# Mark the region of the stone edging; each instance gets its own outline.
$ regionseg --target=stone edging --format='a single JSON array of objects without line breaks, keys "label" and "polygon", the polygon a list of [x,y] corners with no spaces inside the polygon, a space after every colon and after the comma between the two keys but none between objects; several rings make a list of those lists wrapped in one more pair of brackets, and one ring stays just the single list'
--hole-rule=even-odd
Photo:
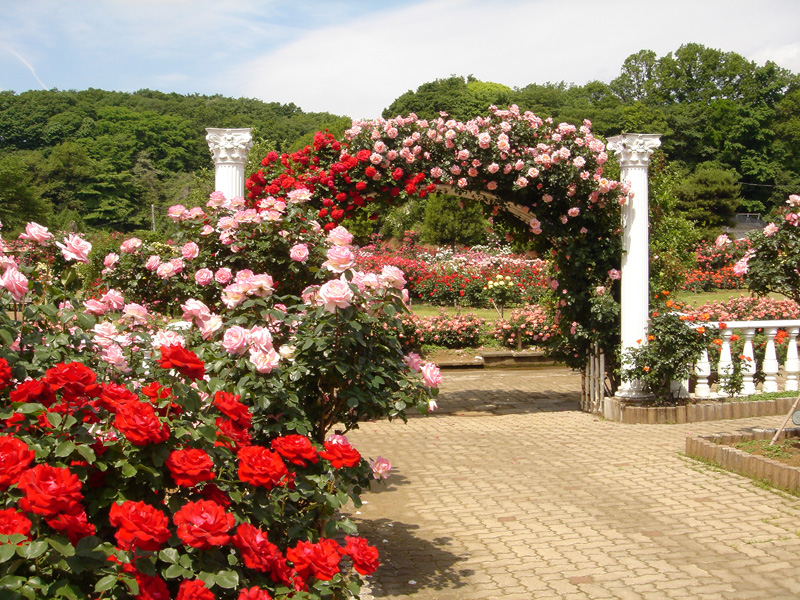
[{"label": "stone edging", "polygon": [[788,412],[796,398],[791,397],[749,402],[706,402],[674,407],[646,407],[630,405],[617,398],[605,397],[603,408],[603,417],[609,420],[632,424],[678,424],[705,421],[726,420],[761,416],[784,415]]},{"label": "stone edging", "polygon": [[[709,462],[725,470],[730,471],[759,480],[764,480],[776,487],[791,492],[800,492],[800,468],[790,466],[764,456],[756,455],[731,447],[732,445],[743,441],[771,439],[777,430],[761,429],[750,433],[734,434],[719,434],[686,438],[686,456]],[[782,432],[780,439],[800,437],[800,428],[789,428]]]}]

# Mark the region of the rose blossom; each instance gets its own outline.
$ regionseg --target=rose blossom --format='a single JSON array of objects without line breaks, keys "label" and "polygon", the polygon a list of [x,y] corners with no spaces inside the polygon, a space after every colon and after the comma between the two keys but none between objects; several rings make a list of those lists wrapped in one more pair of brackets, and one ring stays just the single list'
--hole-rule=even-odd
[{"label": "rose blossom", "polygon": [[730,240],[728,236],[723,233],[718,236],[715,240],[714,245],[718,248],[722,248],[729,244]]},{"label": "rose blossom", "polygon": [[270,490],[279,485],[286,485],[290,478],[288,470],[283,460],[279,454],[261,446],[248,446],[238,451],[238,475],[241,481]]},{"label": "rose blossom", "polygon": [[403,359],[404,363],[413,371],[418,372],[421,370],[423,364],[420,355],[414,352],[409,352]]},{"label": "rose blossom", "polygon": [[109,309],[106,305],[98,300],[94,299],[91,299],[84,302],[85,313],[95,315],[102,315]]},{"label": "rose blossom", "polygon": [[7,267],[0,277],[0,287],[4,288],[11,293],[12,297],[18,302],[22,300],[28,291],[28,278],[14,267]]},{"label": "rose blossom", "polygon": [[140,549],[146,551],[159,551],[170,537],[169,522],[165,514],[160,510],[140,501],[138,502],[128,500],[120,504],[112,504],[109,514],[109,521],[111,525],[118,528],[115,537],[119,548],[125,550]]},{"label": "rose blossom", "polygon": [[608,271],[608,275],[610,279],[615,280],[619,280],[621,277],[621,272],[616,269],[612,269]]},{"label": "rose blossom", "polygon": [[348,283],[338,280],[332,280],[327,282],[320,287],[318,295],[320,300],[326,311],[333,313],[336,308],[346,308],[350,305],[353,298],[353,293]]},{"label": "rose blossom", "polygon": [[442,378],[440,370],[436,364],[428,362],[422,366],[421,371],[425,385],[432,388],[438,387],[441,384]]},{"label": "rose blossom", "polygon": [[191,260],[195,258],[199,255],[199,246],[194,242],[190,241],[186,242],[182,248],[182,255],[185,260]]},{"label": "rose blossom", "polygon": [[357,572],[362,575],[370,575],[376,571],[379,566],[379,556],[377,548],[369,545],[365,539],[359,537],[345,536],[346,547],[343,552],[350,557]]},{"label": "rose blossom", "polygon": [[160,257],[157,255],[151,255],[148,259],[145,264],[145,268],[150,271],[156,271],[161,263]]},{"label": "rose blossom", "polygon": [[341,273],[354,265],[355,261],[355,257],[349,248],[342,246],[334,246],[328,250],[326,255],[328,260],[323,263],[322,266],[327,268],[331,271],[337,273]]},{"label": "rose blossom", "polygon": [[280,360],[280,356],[273,348],[265,351],[259,350],[251,347],[249,355],[250,360],[254,365],[259,373],[269,373],[278,366]]},{"label": "rose blossom", "polygon": [[107,305],[110,310],[121,310],[124,306],[124,299],[121,293],[114,289],[110,289],[100,299],[103,303]]},{"label": "rose blossom", "polygon": [[406,280],[402,270],[392,265],[384,265],[379,278],[388,285],[397,289],[402,289],[406,284]]},{"label": "rose blossom", "polygon": [[779,231],[779,226],[772,222],[764,227],[763,232],[766,237],[771,237]]},{"label": "rose blossom", "polygon": [[290,258],[295,261],[303,262],[307,259],[309,254],[308,247],[304,244],[297,244],[290,249]]},{"label": "rose blossom", "polygon": [[120,249],[121,253],[133,253],[142,246],[142,240],[135,237],[133,237],[126,240],[121,244]]},{"label": "rose blossom", "polygon": [[249,343],[251,347],[261,351],[266,352],[273,349],[272,338],[271,332],[267,328],[253,325],[250,330],[248,336]]},{"label": "rose blossom", "polygon": [[180,540],[193,548],[206,549],[216,546],[225,546],[230,540],[229,531],[235,523],[235,515],[225,512],[223,507],[215,502],[204,500],[189,502],[174,514],[173,521],[177,527],[177,533]]},{"label": "rose blossom", "polygon": [[72,260],[87,264],[89,264],[88,255],[92,248],[92,245],[75,234],[71,234],[64,239],[64,243],[56,242],[56,244],[61,250],[65,260]]},{"label": "rose blossom", "polygon": [[182,449],[172,451],[166,461],[165,464],[169,470],[172,477],[176,484],[182,487],[193,487],[202,482],[211,480],[215,477],[213,460],[203,449]]},{"label": "rose blossom", "polygon": [[370,465],[374,479],[379,480],[388,478],[391,467],[390,461],[385,458],[379,456],[374,460],[370,460]]},{"label": "rose blossom", "polygon": [[336,246],[346,246],[352,243],[353,239],[353,235],[347,231],[347,229],[342,226],[337,226],[328,233],[328,240]]},{"label": "rose blossom", "polygon": [[194,276],[195,282],[199,285],[204,286],[210,284],[213,278],[213,273],[210,269],[206,268],[201,268],[196,272]]},{"label": "rose blossom", "polygon": [[230,269],[226,267],[224,267],[217,270],[214,277],[217,283],[222,284],[222,285],[226,284],[230,281],[232,277],[232,273]]},{"label": "rose blossom", "polygon": [[29,222],[26,226],[25,232],[19,235],[19,239],[31,240],[41,245],[46,245],[48,241],[52,240],[54,236],[49,232],[47,227],[44,227],[34,222]]},{"label": "rose blossom", "polygon": [[234,325],[226,330],[223,336],[222,345],[225,350],[231,354],[238,355],[242,355],[247,349],[248,345],[249,331],[240,326]]},{"label": "rose blossom", "polygon": [[167,279],[171,277],[177,273],[174,265],[171,261],[169,262],[165,262],[159,265],[156,270],[157,275],[163,279]]}]

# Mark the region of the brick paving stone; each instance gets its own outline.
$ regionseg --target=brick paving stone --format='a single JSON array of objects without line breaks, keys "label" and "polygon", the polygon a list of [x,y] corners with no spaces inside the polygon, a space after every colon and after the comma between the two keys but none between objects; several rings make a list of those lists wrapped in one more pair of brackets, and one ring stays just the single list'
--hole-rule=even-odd
[{"label": "brick paving stone", "polygon": [[416,600],[551,599],[694,600],[702,597],[729,600],[798,598],[800,591],[792,566],[800,552],[800,499],[757,487],[750,480],[683,457],[686,436],[778,426],[782,416],[674,425],[629,425],[606,421],[578,411],[580,377],[564,368],[522,371],[446,371],[438,401],[441,410],[426,417],[411,416],[408,423],[369,422],[347,435],[366,457],[388,457],[394,467],[388,480],[365,495],[366,504],[350,514],[364,535],[381,550],[382,566],[370,581],[374,598],[412,598]]}]

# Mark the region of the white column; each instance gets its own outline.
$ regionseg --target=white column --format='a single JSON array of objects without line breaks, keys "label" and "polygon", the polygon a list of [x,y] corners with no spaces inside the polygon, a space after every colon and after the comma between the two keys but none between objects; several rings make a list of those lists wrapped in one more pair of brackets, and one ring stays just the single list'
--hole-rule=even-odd
[{"label": "white column", "polygon": [[[653,150],[660,146],[660,134],[636,134],[630,133],[608,138],[608,149],[615,152],[619,157],[621,169],[621,180],[630,182],[632,197],[622,208],[623,248],[621,275],[621,347],[622,353],[637,346],[637,339],[645,342],[649,313],[649,249],[648,236],[649,214],[648,167]],[[616,396],[631,398],[646,396],[639,381],[623,381]]]},{"label": "white column", "polygon": [[227,199],[244,196],[245,192],[245,166],[248,153],[253,144],[250,128],[233,129],[211,128],[206,128],[207,134],[206,139],[210,149],[215,167],[215,190],[223,192]]}]

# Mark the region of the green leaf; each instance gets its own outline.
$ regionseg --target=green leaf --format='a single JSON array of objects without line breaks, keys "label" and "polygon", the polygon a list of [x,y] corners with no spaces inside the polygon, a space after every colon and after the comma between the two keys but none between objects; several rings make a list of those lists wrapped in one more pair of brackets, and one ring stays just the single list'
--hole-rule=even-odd
[{"label": "green leaf", "polygon": [[0,579],[0,588],[18,589],[26,582],[26,578],[17,576],[8,575]]},{"label": "green leaf", "polygon": [[42,555],[46,551],[48,546],[46,542],[41,540],[37,540],[29,543],[20,545],[16,551],[20,557],[28,559],[35,559]]},{"label": "green leaf", "polygon": [[173,579],[184,576],[184,574],[188,571],[178,564],[173,564],[164,571],[164,577],[167,579]]},{"label": "green leaf", "polygon": [[60,553],[61,555],[67,557],[75,555],[75,548],[63,538],[57,537],[50,537],[46,539],[50,546]]},{"label": "green leaf", "polygon": [[54,412],[48,412],[46,416],[49,422],[54,428],[58,428],[61,424],[63,420],[63,416],[61,414]]},{"label": "green leaf", "polygon": [[220,571],[215,574],[216,583],[221,587],[228,589],[233,589],[237,587],[239,583],[239,577],[237,572],[232,570]]},{"label": "green leaf", "polygon": [[196,576],[205,583],[207,588],[212,588],[216,583],[216,576],[214,573],[203,571]]},{"label": "green leaf", "polygon": [[17,545],[7,544],[3,544],[0,548],[0,563],[6,562],[8,560],[16,554]]},{"label": "green leaf", "polygon": [[65,457],[71,455],[74,450],[75,450],[76,446],[74,442],[70,440],[66,440],[58,444],[55,451],[55,457]]},{"label": "green leaf", "polygon": [[135,467],[128,462],[124,462],[121,466],[121,473],[124,478],[130,478],[135,476],[137,471]]},{"label": "green leaf", "polygon": [[179,556],[178,550],[174,548],[165,548],[159,552],[159,557],[161,560],[170,564],[174,564],[178,562]]},{"label": "green leaf", "polygon": [[68,600],[79,600],[82,595],[79,590],[67,581],[59,581],[54,584],[55,597],[64,598]]},{"label": "green leaf", "polygon": [[90,464],[93,464],[96,459],[96,455],[93,449],[89,446],[85,444],[81,444],[77,446],[78,453]]},{"label": "green leaf", "polygon": [[15,338],[7,329],[3,328],[0,331],[0,341],[2,341],[4,346],[7,347],[11,346],[14,342]]},{"label": "green leaf", "polygon": [[134,577],[127,575],[123,575],[119,578],[127,587],[131,595],[136,596],[139,594],[139,587]]},{"label": "green leaf", "polygon": [[77,318],[78,322],[82,329],[87,330],[92,329],[96,324],[96,319],[94,316],[84,313],[78,313]]},{"label": "green leaf", "polygon": [[15,412],[23,414],[33,414],[41,412],[45,410],[44,406],[38,403],[26,403],[19,406],[15,407]]},{"label": "green leaf", "polygon": [[118,577],[116,574],[111,574],[102,578],[96,583],[95,588],[95,592],[99,593],[107,590],[111,588],[117,583]]}]

